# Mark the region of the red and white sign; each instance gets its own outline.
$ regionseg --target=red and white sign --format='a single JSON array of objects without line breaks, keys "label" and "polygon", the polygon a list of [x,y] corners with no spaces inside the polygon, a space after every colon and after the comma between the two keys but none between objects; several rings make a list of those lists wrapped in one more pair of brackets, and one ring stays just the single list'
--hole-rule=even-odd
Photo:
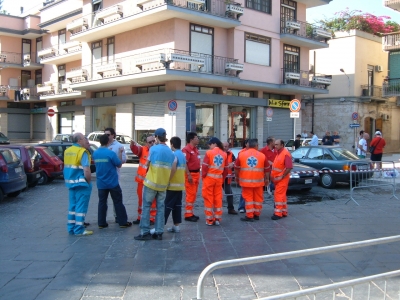
[{"label": "red and white sign", "polygon": [[54,110],[50,108],[49,110],[48,108],[48,113],[47,113],[49,117],[53,117],[55,115],[55,111]]},{"label": "red and white sign", "polygon": [[297,99],[293,99],[289,104],[290,111],[293,112],[299,112],[301,108],[301,102]]}]

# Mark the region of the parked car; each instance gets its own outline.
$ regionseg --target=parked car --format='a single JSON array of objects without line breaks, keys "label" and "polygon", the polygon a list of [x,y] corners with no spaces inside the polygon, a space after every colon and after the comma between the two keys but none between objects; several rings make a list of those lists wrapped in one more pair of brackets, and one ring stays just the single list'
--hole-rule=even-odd
[{"label": "parked car", "polygon": [[[73,145],[73,143],[71,142],[51,142],[47,143],[41,143],[36,146],[46,147],[48,148],[57,156],[64,162],[64,153],[67,148]],[[99,148],[94,144],[89,142],[90,146],[90,152],[93,154],[94,151]],[[96,168],[92,157],[90,168],[92,173],[96,172]]]},{"label": "parked car", "polygon": [[70,134],[57,134],[53,139],[52,141],[57,142],[72,142],[72,136],[74,135]]},{"label": "parked car", "polygon": [[9,197],[15,197],[19,195],[22,190],[26,188],[27,178],[24,169],[23,163],[11,149],[7,148],[0,148],[0,203],[6,194]]},{"label": "parked car", "polygon": [[10,142],[8,138],[4,134],[0,132],[0,144],[10,144]]},{"label": "parked car", "polygon": [[27,177],[27,183],[29,187],[35,187],[38,183],[39,179],[41,178],[42,174],[40,167],[39,157],[37,152],[33,146],[27,145],[9,145],[5,146],[0,146],[1,147],[5,147],[11,149],[23,163],[25,172]]},{"label": "parked car", "polygon": [[46,147],[39,146],[35,146],[35,148],[38,153],[40,161],[40,167],[42,170],[42,176],[39,180],[39,185],[43,185],[49,182],[51,182],[57,177],[63,175],[63,170],[64,164],[62,160],[56,155],[54,153],[50,148]]},{"label": "parked car", "polygon": [[[124,146],[125,151],[126,155],[127,161],[138,161],[139,159],[137,155],[133,154],[133,153],[130,148],[130,143],[132,139],[127,135],[119,133],[116,133],[116,135],[115,139]],[[88,137],[89,142],[94,144],[100,147],[100,136],[104,134],[104,132],[102,131],[97,131],[89,134]]]},{"label": "parked car", "polygon": [[[308,166],[298,163],[294,163],[292,171],[290,177],[288,190],[311,190],[314,186],[318,185],[319,178],[319,174],[318,170]],[[243,148],[239,147],[231,148],[231,150],[237,159],[239,151]]]},{"label": "parked car", "polygon": [[[311,138],[300,138],[301,143],[301,147],[305,146],[309,146],[311,141]],[[285,147],[287,150],[292,151],[292,147],[294,146],[294,139],[291,139],[286,142]],[[318,145],[322,145],[322,139],[318,139]]]},{"label": "parked car", "polygon": [[325,146],[309,146],[301,147],[291,153],[294,161],[314,168],[318,170],[325,170],[328,172],[320,173],[320,184],[325,188],[334,188],[337,182],[350,182],[350,168],[355,172],[359,171],[365,174],[364,178],[368,178],[372,176],[373,172],[367,172],[373,169],[372,163],[368,160],[358,158],[355,154],[340,146]]}]

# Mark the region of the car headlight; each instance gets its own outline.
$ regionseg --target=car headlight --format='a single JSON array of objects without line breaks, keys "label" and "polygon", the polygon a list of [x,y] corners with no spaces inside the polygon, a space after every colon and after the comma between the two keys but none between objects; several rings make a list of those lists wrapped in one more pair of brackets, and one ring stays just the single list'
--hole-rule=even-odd
[{"label": "car headlight", "polygon": [[317,171],[313,171],[313,175],[316,177],[320,176],[319,175],[319,172]]},{"label": "car headlight", "polygon": [[300,178],[300,175],[297,173],[290,173],[290,178]]}]

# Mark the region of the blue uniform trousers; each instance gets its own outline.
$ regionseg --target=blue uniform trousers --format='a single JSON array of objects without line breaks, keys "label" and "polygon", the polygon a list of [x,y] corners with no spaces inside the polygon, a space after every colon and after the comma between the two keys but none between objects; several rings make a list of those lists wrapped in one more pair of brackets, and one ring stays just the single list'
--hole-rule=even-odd
[{"label": "blue uniform trousers", "polygon": [[84,225],[85,217],[87,212],[92,189],[92,185],[89,185],[89,187],[77,187],[69,189],[69,203],[68,220],[67,229],[69,234],[82,234],[85,229]]}]

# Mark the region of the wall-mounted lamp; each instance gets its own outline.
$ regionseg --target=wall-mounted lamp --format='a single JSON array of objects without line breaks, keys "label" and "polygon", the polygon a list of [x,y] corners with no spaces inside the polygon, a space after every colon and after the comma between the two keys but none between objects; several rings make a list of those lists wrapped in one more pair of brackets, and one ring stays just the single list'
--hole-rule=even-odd
[{"label": "wall-mounted lamp", "polygon": [[350,97],[350,79],[348,75],[346,73],[342,67],[340,70],[340,72],[344,73],[348,80],[348,94]]}]

